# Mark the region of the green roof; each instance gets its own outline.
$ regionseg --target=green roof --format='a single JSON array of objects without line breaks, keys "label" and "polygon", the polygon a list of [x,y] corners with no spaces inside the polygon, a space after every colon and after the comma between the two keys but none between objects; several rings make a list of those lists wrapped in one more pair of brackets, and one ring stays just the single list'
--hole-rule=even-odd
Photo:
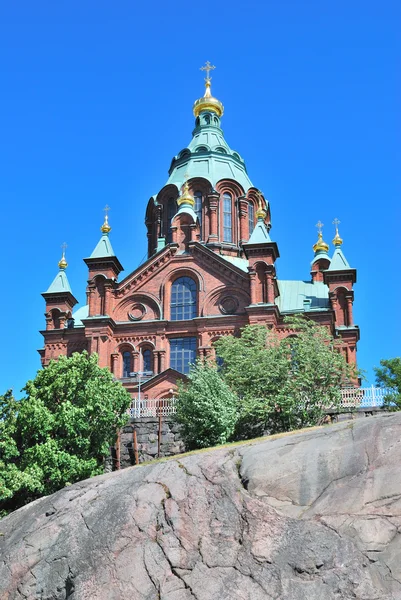
[{"label": "green roof", "polygon": [[89,311],[89,307],[88,305],[84,305],[73,313],[72,317],[74,320],[74,328],[77,327],[83,327],[82,319],[84,319],[88,318]]},{"label": "green roof", "polygon": [[208,180],[213,187],[222,179],[232,179],[238,182],[246,192],[252,185],[247,173],[245,163],[239,154],[231,149],[227,143],[220,127],[220,120],[214,113],[202,112],[197,119],[191,142],[178,155],[173,158],[169,173],[169,178],[165,185],[175,184],[179,189],[185,180],[184,174],[188,172],[188,178],[202,177]]},{"label": "green roof", "polygon": [[339,247],[336,247],[333,256],[331,260],[331,263],[328,269],[328,271],[344,270],[347,270],[351,268],[342,251]]},{"label": "green roof", "polygon": [[109,237],[107,233],[103,233],[103,234],[91,255],[90,258],[97,258],[114,257],[115,255]]},{"label": "green roof", "polygon": [[327,285],[322,282],[288,281],[283,280],[278,280],[278,286],[280,294],[274,301],[282,313],[289,312],[301,312],[309,310],[326,310],[330,308],[329,297],[329,289]]},{"label": "green roof", "polygon": [[271,241],[266,225],[262,219],[258,219],[257,223],[251,235],[247,244],[257,244],[270,243]]},{"label": "green roof", "polygon": [[71,289],[66,273],[64,269],[60,269],[58,273],[51,284],[48,289],[45,293],[72,293]]}]

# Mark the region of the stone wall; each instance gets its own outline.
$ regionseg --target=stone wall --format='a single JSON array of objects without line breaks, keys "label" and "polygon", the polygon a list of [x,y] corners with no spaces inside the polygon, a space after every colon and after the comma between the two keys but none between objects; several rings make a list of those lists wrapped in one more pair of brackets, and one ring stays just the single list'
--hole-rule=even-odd
[{"label": "stone wall", "polygon": [[170,456],[184,452],[185,448],[179,432],[180,427],[175,421],[173,417],[163,417],[161,424],[161,433],[160,456],[158,452],[159,419],[154,417],[149,418],[131,419],[130,423],[122,429],[120,439],[120,459],[121,469],[135,464],[134,447],[133,448],[134,429],[136,431],[138,446],[139,463],[151,460],[159,457]]}]

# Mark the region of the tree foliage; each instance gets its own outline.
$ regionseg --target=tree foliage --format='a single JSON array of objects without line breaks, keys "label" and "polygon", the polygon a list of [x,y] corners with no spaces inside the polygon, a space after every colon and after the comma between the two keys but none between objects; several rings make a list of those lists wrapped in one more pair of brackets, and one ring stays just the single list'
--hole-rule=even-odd
[{"label": "tree foliage", "polygon": [[15,509],[38,497],[52,493],[64,486],[102,472],[104,457],[108,455],[110,445],[114,443],[117,429],[126,422],[126,411],[132,399],[120,383],[115,381],[108,368],[99,368],[96,355],[74,353],[71,358],[61,357],[56,361],[51,361],[47,368],[39,371],[34,380],[28,381],[24,389],[26,396],[20,401],[15,400],[10,391],[0,398],[0,513]]},{"label": "tree foliage", "polygon": [[339,351],[342,344],[341,340],[334,340],[328,329],[302,317],[293,317],[286,322],[293,335],[286,337],[263,326],[246,326],[238,337],[230,335],[221,338],[215,343],[216,353],[223,361],[220,369],[198,363],[190,375],[190,382],[179,391],[179,418],[191,436],[191,447],[201,447],[223,442],[229,439],[244,439],[261,435],[265,432],[274,433],[315,425],[322,420],[328,407],[338,406],[340,402],[340,389],[343,382],[355,378],[356,374],[347,364],[343,354]]},{"label": "tree foliage", "polygon": [[237,398],[219,374],[216,366],[198,361],[191,370],[189,376],[189,384],[179,384],[176,420],[182,425],[182,433],[187,449],[206,447],[225,443],[233,433],[237,418]]},{"label": "tree foliage", "polygon": [[385,398],[385,403],[387,407],[393,410],[401,410],[401,357],[397,357],[392,359],[384,359],[380,361],[381,367],[375,368],[376,379],[377,385],[383,388],[387,388],[390,392]]},{"label": "tree foliage", "polygon": [[242,437],[248,437],[252,431],[256,434],[267,430],[271,432],[287,431],[316,424],[324,416],[326,408],[339,405],[340,399],[340,390],[342,382],[355,376],[339,349],[342,343],[334,340],[327,328],[301,317],[286,318],[286,324],[293,334],[283,338],[279,332],[270,330],[263,326],[248,326],[243,329],[240,337],[229,336],[220,338],[216,343],[216,352],[223,360],[223,376],[231,388],[235,389],[240,399],[240,409],[238,433]]}]

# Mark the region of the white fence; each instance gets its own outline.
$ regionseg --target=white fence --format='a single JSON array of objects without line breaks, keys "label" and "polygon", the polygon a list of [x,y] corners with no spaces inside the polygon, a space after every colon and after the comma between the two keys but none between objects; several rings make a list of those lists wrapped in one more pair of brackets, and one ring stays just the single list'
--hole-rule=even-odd
[{"label": "white fence", "polygon": [[144,400],[133,399],[129,411],[131,418],[140,418],[149,417],[168,416],[176,413],[176,405],[177,399],[173,397],[166,399],[142,399]]},{"label": "white fence", "polygon": [[[385,396],[391,394],[390,390],[373,386],[368,388],[345,388],[341,390],[341,408],[346,409],[377,407],[378,408],[383,406]],[[169,416],[175,414],[177,399],[173,397],[166,399],[133,399],[129,412],[131,418],[143,418],[148,417]]]},{"label": "white fence", "polygon": [[345,388],[341,390],[341,406],[344,408],[365,408],[374,407],[378,408],[383,406],[385,396],[390,395],[392,391],[384,388],[377,388],[372,386],[368,388]]}]

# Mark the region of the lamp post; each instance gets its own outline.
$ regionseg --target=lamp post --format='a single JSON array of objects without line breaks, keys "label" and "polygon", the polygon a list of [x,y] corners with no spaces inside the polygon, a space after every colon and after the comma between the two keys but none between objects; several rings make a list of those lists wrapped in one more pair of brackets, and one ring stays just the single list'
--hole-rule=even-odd
[{"label": "lamp post", "polygon": [[149,377],[153,375],[153,371],[140,371],[136,372],[132,372],[130,373],[130,377],[138,377],[138,401],[140,407],[140,397],[141,385],[142,377]]}]

